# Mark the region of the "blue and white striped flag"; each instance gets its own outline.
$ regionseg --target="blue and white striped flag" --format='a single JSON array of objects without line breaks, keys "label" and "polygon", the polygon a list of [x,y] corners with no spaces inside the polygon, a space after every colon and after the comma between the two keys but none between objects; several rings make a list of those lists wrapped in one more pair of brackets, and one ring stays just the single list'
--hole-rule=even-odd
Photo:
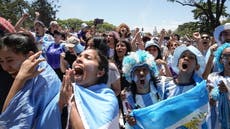
[{"label": "blue and white striped flag", "polygon": [[207,128],[205,121],[208,110],[208,92],[206,88],[206,81],[203,81],[197,85],[192,89],[180,95],[167,99],[145,108],[133,110],[131,114],[131,115],[135,117],[137,124],[133,127],[136,129],[178,129],[195,128],[193,129]]},{"label": "blue and white striped flag", "polygon": [[[118,104],[117,99],[113,91],[110,89],[104,84],[102,84],[91,86],[87,88],[82,87],[74,84],[74,93],[75,103],[82,120],[84,128],[87,129],[115,129],[119,128],[118,120],[119,112]],[[59,95],[57,95],[48,106],[44,112],[44,114],[40,119],[39,117],[39,121],[37,125],[37,129],[62,129],[61,124],[61,115],[60,110],[58,105]]]}]

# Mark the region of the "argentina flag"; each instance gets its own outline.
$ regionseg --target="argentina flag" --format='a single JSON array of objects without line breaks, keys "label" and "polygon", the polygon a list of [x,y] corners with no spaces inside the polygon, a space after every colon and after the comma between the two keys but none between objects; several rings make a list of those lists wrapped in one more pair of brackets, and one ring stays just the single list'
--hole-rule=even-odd
[{"label": "argentina flag", "polygon": [[[91,86],[87,88],[73,84],[74,86],[74,95],[75,103],[82,121],[85,129],[117,129],[119,128],[118,121],[119,111],[117,99],[113,91],[110,89],[104,84],[100,84]],[[36,129],[62,129],[61,122],[61,113],[58,105],[59,95],[61,94],[58,94],[47,107],[39,121],[36,127]]]},{"label": "argentina flag", "polygon": [[180,95],[162,101],[150,106],[146,107],[147,108],[136,109],[131,112],[131,115],[135,117],[137,124],[132,128],[137,129],[190,129],[188,128],[196,129],[207,128],[205,121],[208,110],[208,92],[206,88],[206,81],[202,81],[202,82],[198,84],[192,89]]}]

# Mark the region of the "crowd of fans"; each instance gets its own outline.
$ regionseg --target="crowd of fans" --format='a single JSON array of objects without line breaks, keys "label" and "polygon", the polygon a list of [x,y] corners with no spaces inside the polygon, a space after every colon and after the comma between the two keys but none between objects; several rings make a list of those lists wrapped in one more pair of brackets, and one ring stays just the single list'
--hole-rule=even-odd
[{"label": "crowd of fans", "polygon": [[43,22],[39,20],[39,13],[36,13],[37,17],[34,22],[33,30],[28,30],[22,27],[22,23],[27,21],[28,14],[24,14],[14,26],[2,17],[0,20],[0,75],[1,81],[0,98],[0,128],[74,128],[134,128],[136,123],[135,117],[129,115],[132,110],[146,107],[179,95],[185,93],[196,86],[204,80],[207,82],[207,88],[209,95],[209,99],[207,111],[206,122],[207,128],[214,129],[230,129],[230,123],[230,23],[218,26],[213,33],[213,36],[206,33],[194,32],[192,38],[173,33],[169,34],[163,29],[159,34],[154,35],[149,32],[144,33],[138,28],[130,28],[127,24],[122,23],[114,30],[107,32],[100,32],[84,23],[81,24],[81,29],[77,31],[71,28],[62,28],[57,21],[51,21],[49,27],[46,27]]}]

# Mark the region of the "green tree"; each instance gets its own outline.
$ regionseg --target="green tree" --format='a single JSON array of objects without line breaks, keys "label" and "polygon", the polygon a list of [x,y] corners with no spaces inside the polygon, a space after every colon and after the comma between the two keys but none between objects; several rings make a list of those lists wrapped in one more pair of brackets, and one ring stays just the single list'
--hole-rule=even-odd
[{"label": "green tree", "polygon": [[14,25],[22,15],[24,12],[29,11],[27,10],[31,7],[30,6],[28,2],[23,0],[17,0],[13,1],[11,0],[0,0],[0,16],[5,17],[3,18],[9,19],[12,23]]},{"label": "green tree", "polygon": [[30,14],[30,17],[28,18],[26,23],[23,23],[27,25],[25,26],[32,25],[35,17],[35,11],[37,11],[41,14],[40,15],[39,19],[45,23],[48,27],[50,21],[55,19],[56,17],[56,13],[60,7],[59,5],[58,7],[58,0],[53,0],[49,1],[45,0],[32,0],[34,1],[28,0],[0,0],[0,16],[4,17],[4,18],[8,19],[12,22],[13,26],[25,12],[26,13]]},{"label": "green tree", "polygon": [[[87,25],[92,26],[94,25],[94,21],[93,20],[87,21],[83,21],[79,19],[75,18],[70,18],[68,19],[63,20],[59,19],[58,20],[59,25],[63,27],[64,28],[74,28],[75,30],[79,30],[81,29],[81,25],[82,23],[86,23]],[[115,29],[115,26],[106,22],[102,23],[104,24],[98,24],[96,28],[97,31],[99,32],[103,32],[110,31]]]},{"label": "green tree", "polygon": [[50,2],[46,0],[34,0],[36,1],[32,2],[31,7],[32,9],[30,10],[30,14],[34,14],[35,10],[36,11],[40,13],[40,15],[39,19],[44,22],[45,25],[48,26],[49,26],[50,21],[55,20],[56,18],[56,12],[58,12],[58,10],[60,7],[54,0],[50,1]]},{"label": "green tree", "polygon": [[226,1],[226,0],[189,0],[182,0],[184,1],[176,0],[169,0],[167,1],[176,2],[184,6],[190,6],[196,8],[192,11],[194,14],[194,19],[198,19],[200,24],[200,29],[201,33],[203,31],[211,33],[215,28],[216,26],[220,25],[220,20],[221,16],[226,17],[230,15],[226,13],[226,8],[224,5]]},{"label": "green tree", "polygon": [[198,28],[199,24],[198,22],[187,22],[189,23],[185,23],[183,24],[178,26],[177,30],[174,32],[182,36],[185,36],[192,37],[193,33],[195,32],[199,32],[199,26]]}]

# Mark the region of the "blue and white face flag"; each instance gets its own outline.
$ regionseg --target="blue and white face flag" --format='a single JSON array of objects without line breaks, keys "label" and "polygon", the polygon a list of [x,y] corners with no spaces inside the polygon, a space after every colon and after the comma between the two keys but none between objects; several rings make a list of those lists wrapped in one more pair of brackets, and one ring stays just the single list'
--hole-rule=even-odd
[{"label": "blue and white face flag", "polygon": [[204,128],[202,129],[207,128],[205,121],[208,110],[208,92],[206,88],[206,81],[203,81],[197,85],[192,89],[180,95],[162,101],[150,106],[146,107],[147,108],[136,109],[131,112],[131,115],[135,117],[137,124],[132,128],[139,129],[177,129],[196,128],[200,128],[198,129]]}]

